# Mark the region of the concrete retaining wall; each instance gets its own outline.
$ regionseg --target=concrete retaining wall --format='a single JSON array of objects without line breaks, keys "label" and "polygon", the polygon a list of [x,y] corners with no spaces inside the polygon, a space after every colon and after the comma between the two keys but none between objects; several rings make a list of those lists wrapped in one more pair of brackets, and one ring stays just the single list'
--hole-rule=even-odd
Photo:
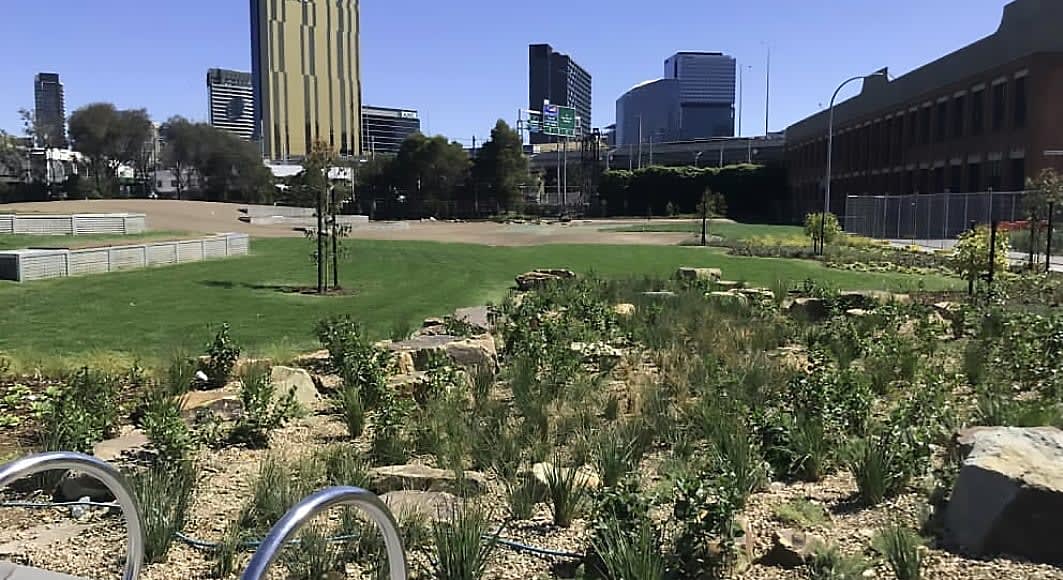
[{"label": "concrete retaining wall", "polygon": [[242,206],[239,211],[245,214],[250,218],[266,218],[277,217],[300,218],[312,218],[315,214],[315,209],[306,207],[280,206],[254,205]]},{"label": "concrete retaining wall", "polygon": [[72,250],[58,249],[24,249],[0,252],[0,280],[12,280],[22,282],[34,280],[118,271],[243,255],[249,253],[249,235],[231,233],[195,240],[176,241]]},{"label": "concrete retaining wall", "polygon": [[42,214],[8,214],[0,216],[0,234],[55,235],[123,235],[143,233],[146,229],[146,218],[144,214],[82,214],[64,215]]}]

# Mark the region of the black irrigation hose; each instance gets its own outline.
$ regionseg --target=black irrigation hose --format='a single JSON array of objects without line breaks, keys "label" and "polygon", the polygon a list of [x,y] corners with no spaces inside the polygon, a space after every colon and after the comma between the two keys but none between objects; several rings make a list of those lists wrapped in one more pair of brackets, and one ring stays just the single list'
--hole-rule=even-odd
[{"label": "black irrigation hose", "polygon": [[[499,545],[518,552],[524,552],[540,556],[570,559],[583,559],[584,555],[579,553],[542,548],[489,535],[484,535],[485,540],[494,541]],[[36,502],[11,501],[0,503],[1,508],[43,509],[82,506],[87,507],[110,508],[118,508],[118,504],[87,501],[55,502]],[[176,539],[194,548],[205,550],[214,551],[221,547],[221,543],[197,539],[179,532],[175,534]],[[252,540],[239,543],[238,548],[256,548],[261,544],[261,540]],[[348,535],[344,536],[335,536],[328,539],[332,542],[340,542],[349,541],[357,538],[357,536]],[[296,538],[292,543],[298,543]]]}]

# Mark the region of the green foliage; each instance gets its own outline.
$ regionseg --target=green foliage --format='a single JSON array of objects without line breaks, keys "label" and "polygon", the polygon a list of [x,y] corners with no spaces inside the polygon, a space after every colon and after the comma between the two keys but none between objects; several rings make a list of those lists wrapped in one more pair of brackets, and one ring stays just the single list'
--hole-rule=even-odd
[{"label": "green foliage", "polygon": [[386,390],[384,395],[379,402],[376,413],[370,451],[370,455],[376,463],[386,465],[404,463],[409,457],[411,447],[408,437],[406,422],[413,411],[413,403],[405,399],[400,399]]},{"label": "green foliage", "polygon": [[561,466],[561,457],[555,457],[554,461],[547,470],[545,475],[547,491],[551,504],[554,525],[564,528],[570,527],[574,519],[579,513],[588,496],[588,491],[585,486],[583,474],[576,468],[565,468]]},{"label": "green foliage", "polygon": [[164,559],[177,533],[183,531],[196,483],[195,468],[191,464],[185,463],[167,467],[158,467],[135,473],[130,479],[131,487],[140,507],[145,543],[145,559],[147,563],[157,563]]},{"label": "green foliage", "polygon": [[120,411],[119,398],[120,386],[115,378],[85,367],[66,377],[62,386],[50,388],[47,393],[47,397],[41,408],[41,443],[44,450],[61,450],[90,453],[94,444],[115,435]]},{"label": "green foliage", "polygon": [[821,504],[812,502],[806,499],[794,499],[776,506],[774,510],[774,517],[785,524],[798,526],[802,528],[810,528],[824,525],[829,522],[829,516],[826,510]]},{"label": "green foliage", "polygon": [[640,520],[632,530],[631,523],[614,518],[609,518],[601,522],[593,540],[592,547],[604,566],[607,577],[612,580],[636,579],[645,580],[664,580],[666,571],[666,563],[661,550],[660,539],[648,519]]},{"label": "green foliage", "polygon": [[836,216],[832,213],[827,213],[825,218],[823,213],[811,213],[805,216],[804,225],[805,235],[816,244],[824,242],[831,244],[843,234],[841,226]]},{"label": "green foliage", "polygon": [[899,494],[907,485],[913,476],[923,467],[924,455],[915,449],[917,443],[909,432],[885,431],[852,442],[849,451],[848,466],[857,484],[859,497],[865,505],[872,506],[878,505],[885,499]]},{"label": "green foliage", "polygon": [[376,349],[366,335],[360,324],[346,315],[324,319],[318,323],[316,333],[320,342],[329,352],[331,366],[343,377],[344,389],[355,388],[365,409],[373,409],[377,406],[387,390],[387,359],[386,354]]},{"label": "green foliage", "polygon": [[[950,261],[950,267],[965,280],[973,283],[989,272],[991,231],[985,226],[979,226],[973,230],[969,230],[960,235],[952,250]],[[1010,248],[1006,232],[998,231],[996,238],[996,244],[995,253],[992,260],[994,272],[998,275],[1007,271],[1009,260],[1008,255]]]},{"label": "green foliage", "polygon": [[161,167],[170,169],[176,186],[178,199],[187,198],[194,191],[212,201],[242,201],[256,203],[270,203],[274,198],[273,176],[261,162],[261,152],[258,147],[224,130],[214,127],[207,123],[194,123],[176,115],[164,122],[158,130],[164,142],[159,161]]},{"label": "green foliage", "polygon": [[354,447],[343,445],[332,445],[319,452],[316,459],[321,462],[324,473],[324,481],[327,486],[343,486],[367,488],[370,482],[369,467],[359,453]]},{"label": "green foliage", "polygon": [[239,525],[235,522],[231,522],[224,531],[217,547],[212,554],[212,564],[211,571],[214,578],[227,578],[235,572],[239,553],[241,548],[241,535]]},{"label": "green foliage", "polygon": [[515,481],[505,480],[506,497],[510,518],[517,520],[529,520],[533,516],[535,505],[542,499],[538,488],[534,483],[524,480]]},{"label": "green foliage", "polygon": [[678,527],[674,543],[671,566],[672,573],[682,578],[726,578],[735,564],[734,540],[736,536],[736,517],[743,502],[743,492],[730,476],[712,477],[707,474],[693,474],[676,481],[674,491],[673,516]]},{"label": "green foliage", "polygon": [[336,406],[347,428],[349,436],[353,439],[359,438],[364,431],[366,423],[365,415],[366,411],[360,390],[357,385],[344,381],[341,387],[334,396]]},{"label": "green foliage", "polygon": [[291,580],[320,580],[331,577],[335,574],[343,574],[344,563],[340,554],[333,546],[329,538],[329,528],[321,524],[310,524],[300,531],[298,545],[288,547],[282,554],[281,558],[288,572],[287,578]]},{"label": "green foliage", "polygon": [[233,369],[240,355],[240,348],[235,344],[230,336],[230,327],[228,323],[222,323],[219,328],[213,340],[207,347],[206,356],[200,361],[199,370],[203,372],[207,378],[204,386],[211,389],[224,387],[230,379]]},{"label": "green foliage", "polygon": [[505,211],[518,210],[522,204],[520,187],[528,182],[528,161],[524,154],[521,135],[510,128],[506,122],[500,119],[492,130],[490,140],[484,143],[477,155],[474,163],[473,174],[478,194],[484,194],[486,199],[492,199]]},{"label": "green foliage", "polygon": [[629,437],[631,436],[618,429],[603,431],[597,439],[595,447],[595,460],[598,472],[605,487],[614,487],[623,478],[637,468],[641,455],[637,453],[639,449],[638,441]]},{"label": "green foliage", "polygon": [[812,556],[806,567],[806,571],[810,580],[862,580],[866,571],[871,568],[871,564],[861,557],[857,556],[848,556],[835,546],[829,546],[820,548],[813,552]]},{"label": "green foliage", "polygon": [[478,580],[483,577],[497,547],[497,540],[500,531],[492,531],[491,516],[479,505],[465,500],[456,510],[451,519],[435,522],[432,529],[433,544],[429,567],[433,578],[441,580]]},{"label": "green foliage", "polygon": [[164,464],[171,464],[188,460],[195,448],[196,443],[194,435],[188,427],[181,414],[181,402],[169,395],[167,390],[161,396],[157,395],[150,396],[142,420],[142,425],[146,435],[158,453],[160,461]]},{"label": "green foliage", "polygon": [[257,362],[244,366],[240,376],[241,386],[240,395],[243,411],[230,434],[230,440],[237,443],[242,443],[254,448],[263,448],[269,446],[269,436],[272,431],[281,427],[298,414],[300,410],[295,398],[294,387],[286,393],[278,393],[271,379],[271,369],[268,364]]},{"label": "green foliage", "polygon": [[872,539],[872,546],[885,557],[897,580],[919,580],[922,576],[922,557],[919,550],[923,542],[914,531],[903,526],[895,525],[879,530]]}]

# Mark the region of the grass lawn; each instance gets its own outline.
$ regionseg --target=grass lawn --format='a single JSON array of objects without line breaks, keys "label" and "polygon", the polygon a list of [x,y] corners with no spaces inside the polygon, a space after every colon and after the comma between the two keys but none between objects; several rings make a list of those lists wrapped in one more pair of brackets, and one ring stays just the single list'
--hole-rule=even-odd
[{"label": "grass lawn", "polygon": [[90,247],[135,244],[145,242],[192,238],[207,236],[168,231],[151,231],[140,234],[118,235],[86,235],[72,236],[64,235],[56,236],[12,234],[0,234],[0,250],[4,250],[28,248],[60,248],[69,249]]},{"label": "grass lawn", "polygon": [[[813,261],[766,259],[728,256],[717,249],[661,246],[570,246],[502,247],[424,242],[349,241],[341,269],[341,285],[354,291],[347,296],[319,297],[280,291],[276,287],[312,285],[315,276],[310,243],[299,239],[255,239],[249,257],[83,277],[40,281],[21,284],[0,282],[0,312],[5,313],[0,330],[0,348],[23,370],[39,363],[48,369],[82,362],[127,364],[137,358],[152,364],[183,348],[198,353],[210,337],[209,325],[226,321],[232,324],[234,338],[251,354],[280,358],[316,348],[313,330],[316,321],[331,314],[349,314],[362,321],[374,336],[387,338],[396,327],[410,329],[424,317],[447,314],[456,308],[501,300],[516,274],[538,267],[561,267],[613,277],[670,276],[678,266],[722,267],[726,278],[768,286],[814,278],[841,288],[908,290],[918,288],[919,277],[849,272],[828,269]],[[960,286],[954,279],[930,278],[923,281],[930,290]]]},{"label": "grass lawn", "polygon": [[[735,223],[731,222],[710,222],[709,227],[709,234],[729,239],[746,239],[754,237],[785,237],[804,236],[804,229],[799,226],[789,226]],[[604,231],[617,232],[660,232],[701,234],[701,220],[681,222],[663,222],[655,223],[648,221],[644,224],[631,225],[622,227],[608,228]]]}]

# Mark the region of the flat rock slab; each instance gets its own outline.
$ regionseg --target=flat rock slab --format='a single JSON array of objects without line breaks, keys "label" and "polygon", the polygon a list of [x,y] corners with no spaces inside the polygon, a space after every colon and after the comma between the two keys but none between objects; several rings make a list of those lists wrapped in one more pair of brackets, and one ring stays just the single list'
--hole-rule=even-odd
[{"label": "flat rock slab", "polygon": [[494,326],[490,321],[490,312],[488,307],[485,305],[459,309],[454,312],[454,318],[459,321],[469,324],[485,332],[493,330]]},{"label": "flat rock slab", "polygon": [[98,458],[104,461],[113,461],[127,454],[132,454],[144,449],[149,444],[149,440],[146,434],[142,431],[138,429],[134,429],[120,437],[100,442],[93,446],[93,455]]},{"label": "flat rock slab", "polygon": [[396,519],[402,521],[410,517],[426,519],[430,521],[444,521],[450,519],[454,513],[460,501],[458,497],[446,492],[422,491],[411,491],[405,490],[389,492],[381,496],[382,501],[386,504]]},{"label": "flat rock slab", "polygon": [[[59,542],[63,542],[72,539],[88,529],[88,525],[66,521],[54,524],[39,525],[19,533],[20,539],[6,542],[0,546],[0,556],[7,556],[24,553],[28,549],[42,549]],[[5,578],[0,574],[0,579]]]},{"label": "flat rock slab", "polygon": [[426,491],[456,493],[466,492],[476,494],[482,493],[486,489],[487,479],[482,473],[471,471],[462,472],[460,479],[456,472],[417,464],[408,464],[374,468],[370,474],[373,491],[380,493],[399,491]]},{"label": "flat rock slab", "polygon": [[10,562],[0,561],[0,580],[83,580],[73,576],[16,565]]},{"label": "flat rock slab", "polygon": [[238,393],[227,388],[204,391],[193,391],[188,393],[180,398],[182,415],[186,421],[191,421],[200,413],[216,414],[223,421],[233,420],[243,414],[243,406]]}]

